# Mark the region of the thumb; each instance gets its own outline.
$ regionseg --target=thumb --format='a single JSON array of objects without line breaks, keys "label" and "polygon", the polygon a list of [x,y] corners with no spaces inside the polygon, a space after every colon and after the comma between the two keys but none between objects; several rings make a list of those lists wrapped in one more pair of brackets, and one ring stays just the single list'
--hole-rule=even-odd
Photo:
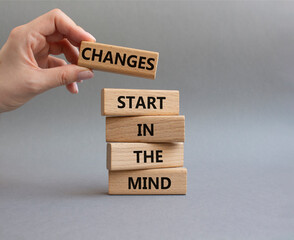
[{"label": "thumb", "polygon": [[46,91],[46,90],[60,86],[67,85],[71,83],[75,82],[79,80],[84,80],[88,79],[93,78],[94,75],[92,71],[87,68],[81,67],[73,64],[70,64],[66,65],[53,68],[47,69],[42,70],[43,78],[42,76],[43,86],[43,90]]}]

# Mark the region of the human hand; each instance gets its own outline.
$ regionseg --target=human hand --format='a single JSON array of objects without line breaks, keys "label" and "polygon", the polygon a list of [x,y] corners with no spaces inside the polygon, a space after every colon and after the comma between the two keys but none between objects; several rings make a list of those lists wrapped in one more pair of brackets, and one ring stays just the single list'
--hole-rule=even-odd
[{"label": "human hand", "polygon": [[[75,65],[77,62],[79,53],[77,48],[83,40],[88,41],[95,41],[95,38],[73,22],[68,16],[58,9],[55,9],[43,15],[24,25],[19,26],[12,30],[6,42],[0,51],[0,112],[11,111],[21,106],[35,96],[45,91],[59,86],[66,85],[67,89],[72,93],[78,93],[77,81],[91,78],[94,76],[92,71],[86,68]],[[54,57],[49,54],[58,55],[63,53],[70,64],[67,64],[64,60]]]}]

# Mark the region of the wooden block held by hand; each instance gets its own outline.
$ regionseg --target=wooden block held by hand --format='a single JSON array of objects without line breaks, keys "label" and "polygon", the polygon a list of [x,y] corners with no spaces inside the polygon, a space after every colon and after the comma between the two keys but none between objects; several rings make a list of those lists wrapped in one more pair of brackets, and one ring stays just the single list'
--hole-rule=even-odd
[{"label": "wooden block held by hand", "polygon": [[156,75],[157,66],[159,53],[155,52],[123,47],[92,42],[82,41],[80,48],[80,52],[78,60],[78,65],[92,69],[129,75],[151,79],[155,79]]},{"label": "wooden block held by hand", "polygon": [[101,90],[101,114],[107,116],[118,116],[159,115],[179,115],[179,91],[175,90],[152,90],[130,89],[120,89],[106,88]]},{"label": "wooden block held by hand", "polygon": [[106,141],[109,142],[184,142],[185,134],[185,117],[181,115],[179,116],[150,116],[128,117],[106,117]]},{"label": "wooden block held by hand", "polygon": [[107,168],[112,171],[117,170],[127,170],[144,169],[157,168],[178,167],[182,167],[184,162],[184,143],[119,143],[107,143]]},{"label": "wooden block held by hand", "polygon": [[135,170],[136,171],[109,171],[109,194],[122,194],[126,195],[137,194],[186,194],[187,184],[187,168],[163,168],[161,169]]}]

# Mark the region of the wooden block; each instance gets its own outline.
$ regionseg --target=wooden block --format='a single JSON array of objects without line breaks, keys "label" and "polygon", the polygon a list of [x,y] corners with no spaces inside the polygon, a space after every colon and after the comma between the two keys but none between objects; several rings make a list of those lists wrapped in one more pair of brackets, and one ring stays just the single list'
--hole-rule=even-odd
[{"label": "wooden block", "polygon": [[106,88],[101,90],[101,114],[107,116],[118,116],[159,115],[179,115],[179,91],[175,90],[152,90],[130,89],[118,89]]},{"label": "wooden block", "polygon": [[127,117],[106,117],[106,141],[109,142],[184,142],[185,134],[185,117],[181,115],[179,116],[149,116]]},{"label": "wooden block", "polygon": [[80,52],[78,61],[78,65],[93,69],[123,74],[151,79],[155,79],[159,54],[158,52],[147,51],[124,47],[91,42],[82,41],[80,48]]},{"label": "wooden block", "polygon": [[129,195],[134,194],[186,194],[187,182],[187,168],[163,168],[161,169],[135,170],[136,171],[109,171],[109,194],[125,194]]},{"label": "wooden block", "polygon": [[117,170],[127,170],[144,169],[157,168],[178,167],[182,167],[184,162],[184,143],[161,143],[157,144],[151,143],[107,143],[107,168],[112,171]]}]

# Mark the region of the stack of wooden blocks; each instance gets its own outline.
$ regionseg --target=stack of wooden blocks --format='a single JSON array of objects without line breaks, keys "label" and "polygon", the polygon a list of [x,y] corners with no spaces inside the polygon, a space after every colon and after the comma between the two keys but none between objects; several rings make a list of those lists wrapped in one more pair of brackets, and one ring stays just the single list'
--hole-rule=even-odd
[{"label": "stack of wooden blocks", "polygon": [[186,182],[187,170],[183,168],[184,158],[185,118],[186,117],[179,115],[179,91],[167,90],[149,90],[127,89],[103,89],[101,95],[101,114],[106,117],[107,164],[109,172],[109,194],[186,194]]},{"label": "stack of wooden blocks", "polygon": [[[109,194],[186,194],[187,182],[187,170],[183,168],[184,156],[185,117],[179,115],[179,91],[163,90],[106,89],[102,89],[101,112],[106,117],[107,164],[109,172]],[[151,79],[155,79],[159,54],[155,52],[91,42],[81,42],[79,60],[78,65],[89,68]]]}]

